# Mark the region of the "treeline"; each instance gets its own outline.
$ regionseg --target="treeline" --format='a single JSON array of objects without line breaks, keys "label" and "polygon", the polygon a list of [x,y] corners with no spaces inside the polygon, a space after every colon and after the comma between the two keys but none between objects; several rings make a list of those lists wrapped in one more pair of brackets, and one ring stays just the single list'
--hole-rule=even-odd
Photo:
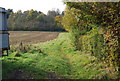
[{"label": "treeline", "polygon": [[8,18],[7,23],[8,21],[8,26],[9,30],[13,30],[11,31],[15,30],[19,31],[23,30],[28,31],[64,31],[63,27],[61,25],[60,26],[56,20],[56,16],[63,16],[63,11],[61,14],[59,10],[60,9],[54,10],[49,10],[47,14],[47,15],[43,13],[40,11],[33,10],[33,9],[22,12],[21,10],[16,11],[18,12],[13,12],[13,10],[11,9],[6,10],[8,11],[7,14],[8,14]]},{"label": "treeline", "polygon": [[[119,14],[120,6],[120,2],[90,2],[66,2],[65,4],[67,5],[64,15],[59,22],[61,22],[61,25],[63,25],[65,29],[71,33],[71,39],[73,43],[73,46],[78,50],[82,51],[86,53],[90,53],[92,55],[96,56],[100,60],[105,62],[110,66],[114,66],[117,72],[118,70],[120,73],[120,25],[119,21],[120,17]],[[119,74],[118,75],[119,77]]]}]

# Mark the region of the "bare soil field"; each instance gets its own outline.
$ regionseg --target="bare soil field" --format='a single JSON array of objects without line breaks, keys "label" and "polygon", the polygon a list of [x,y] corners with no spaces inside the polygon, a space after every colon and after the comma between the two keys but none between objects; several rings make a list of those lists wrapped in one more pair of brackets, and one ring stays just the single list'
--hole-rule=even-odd
[{"label": "bare soil field", "polygon": [[34,31],[9,31],[10,35],[9,38],[10,36],[10,45],[14,45],[22,43],[20,42],[27,44],[34,44],[48,41],[52,40],[56,38],[57,38],[57,37],[59,34],[59,32],[48,32]]}]

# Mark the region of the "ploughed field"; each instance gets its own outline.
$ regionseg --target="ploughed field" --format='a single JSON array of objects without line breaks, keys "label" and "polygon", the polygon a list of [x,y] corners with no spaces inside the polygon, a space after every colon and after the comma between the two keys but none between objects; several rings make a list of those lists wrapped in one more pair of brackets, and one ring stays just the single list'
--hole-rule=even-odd
[{"label": "ploughed field", "polygon": [[48,32],[34,31],[9,31],[10,35],[10,45],[14,45],[22,43],[20,42],[27,44],[34,44],[48,41],[55,39],[59,34],[59,32]]}]

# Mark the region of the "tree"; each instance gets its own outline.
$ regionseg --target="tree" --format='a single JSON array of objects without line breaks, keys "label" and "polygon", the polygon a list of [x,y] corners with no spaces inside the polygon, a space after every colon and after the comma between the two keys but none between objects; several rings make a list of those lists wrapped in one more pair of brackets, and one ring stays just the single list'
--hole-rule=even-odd
[{"label": "tree", "polygon": [[13,9],[8,9],[7,12],[7,18],[9,18],[10,14],[13,13]]},{"label": "tree", "polygon": [[[120,65],[119,60],[120,62],[119,56],[119,52],[120,52],[119,48],[120,44],[119,40],[120,40],[119,36],[120,26],[119,21],[120,17],[119,14],[120,6],[120,2],[100,2],[102,3],[98,2],[66,2],[68,8],[66,9],[65,14],[63,18],[63,24],[66,30],[74,32],[73,33],[74,40],[79,39],[75,37],[78,37],[80,35],[84,35],[89,31],[92,29],[97,28],[99,28],[98,27],[103,29],[103,33],[102,33],[104,37],[104,41],[106,46],[105,48],[106,53],[105,53],[107,57],[105,59],[111,63],[120,67]],[[76,34],[76,32],[81,32],[80,34]],[[80,43],[78,43],[74,45],[76,45],[76,46]],[[83,33],[80,31],[84,31]],[[79,41],[75,41],[75,43],[77,42]],[[94,25],[96,26],[91,26]]]},{"label": "tree", "polygon": [[42,30],[40,31],[45,30],[49,31],[60,30],[60,31],[63,29],[56,25],[55,23],[55,19],[56,15],[60,15],[59,10],[55,11],[48,11],[48,13],[50,14],[46,15],[43,13],[42,12],[31,9],[32,10],[28,10],[23,12],[20,10],[19,10],[16,12],[11,12],[8,19],[8,26],[10,30]]}]

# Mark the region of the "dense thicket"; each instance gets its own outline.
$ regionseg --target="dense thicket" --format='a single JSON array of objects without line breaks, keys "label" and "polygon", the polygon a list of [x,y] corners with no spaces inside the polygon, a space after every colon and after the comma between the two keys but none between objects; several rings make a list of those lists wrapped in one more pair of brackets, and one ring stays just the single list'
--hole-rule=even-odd
[{"label": "dense thicket", "polygon": [[49,10],[47,14],[47,15],[39,11],[33,10],[33,9],[26,11],[23,12],[20,10],[16,12],[13,12],[12,9],[8,9],[8,26],[9,30],[35,30],[40,31],[38,30],[43,31],[61,31],[65,30],[61,27],[63,26],[58,25],[58,23],[55,18],[57,17],[55,16],[63,16],[63,12],[62,15],[59,10],[60,9],[54,10]]},{"label": "dense thicket", "polygon": [[66,3],[67,7],[66,10],[64,14],[65,14],[62,19],[62,23],[61,23],[67,31],[71,32],[71,37],[73,42],[73,46],[75,46],[77,50],[79,50],[83,51],[88,52],[93,55],[94,55],[100,59],[105,61],[110,65],[118,66],[117,67],[117,69],[120,70],[119,68],[120,66],[120,35],[120,15],[119,9],[120,11],[120,2],[100,2],[102,3],[96,2],[68,2]]}]

